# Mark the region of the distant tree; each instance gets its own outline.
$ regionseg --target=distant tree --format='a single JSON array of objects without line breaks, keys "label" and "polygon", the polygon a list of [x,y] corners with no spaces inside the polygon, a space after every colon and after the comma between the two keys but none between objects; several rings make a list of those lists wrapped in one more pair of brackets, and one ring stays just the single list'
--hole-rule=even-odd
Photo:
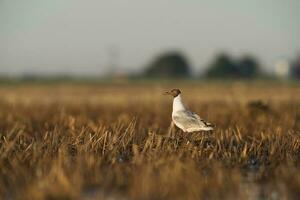
[{"label": "distant tree", "polygon": [[300,79],[300,55],[294,60],[296,61],[292,62],[290,70],[291,76],[293,78],[295,78]]},{"label": "distant tree", "polygon": [[254,57],[248,56],[243,57],[243,58],[238,61],[233,60],[230,56],[224,53],[216,56],[216,59],[210,64],[208,69],[205,73],[206,77],[213,78],[254,78],[259,72],[259,65],[257,61]]},{"label": "distant tree", "polygon": [[240,77],[245,78],[253,78],[259,74],[260,67],[259,66],[258,62],[254,57],[250,56],[244,56],[238,63],[239,73]]},{"label": "distant tree", "polygon": [[144,75],[148,77],[173,78],[184,77],[188,77],[190,74],[190,67],[185,56],[178,52],[168,52],[170,53],[163,54],[157,57],[146,69]]},{"label": "distant tree", "polygon": [[216,59],[210,64],[208,69],[205,74],[207,76],[205,77],[214,78],[233,78],[237,76],[238,76],[239,72],[238,68],[234,61],[228,55],[223,53],[224,54],[221,54],[217,55]]}]

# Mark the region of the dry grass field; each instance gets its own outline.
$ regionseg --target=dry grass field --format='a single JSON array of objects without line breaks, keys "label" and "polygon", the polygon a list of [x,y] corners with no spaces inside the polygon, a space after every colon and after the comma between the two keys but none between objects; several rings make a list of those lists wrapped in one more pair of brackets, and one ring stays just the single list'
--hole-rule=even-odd
[{"label": "dry grass field", "polygon": [[[300,85],[273,84],[253,83],[218,83],[206,85],[202,83],[179,83],[164,84],[99,84],[89,85],[85,84],[21,85],[0,85],[0,199],[95,199],[110,200],[209,199],[247,199],[251,200],[262,199],[297,199],[300,195]],[[167,135],[171,119],[172,97],[162,95],[163,91],[176,87],[182,90],[184,103],[203,118],[217,125],[215,130],[212,134],[194,133],[192,143],[178,128],[172,131],[173,138]]]}]

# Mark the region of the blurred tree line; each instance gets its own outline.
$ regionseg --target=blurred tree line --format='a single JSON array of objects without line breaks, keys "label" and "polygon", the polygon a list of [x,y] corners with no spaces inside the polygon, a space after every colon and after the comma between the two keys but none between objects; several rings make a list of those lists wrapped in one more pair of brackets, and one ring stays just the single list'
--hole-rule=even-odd
[{"label": "blurred tree line", "polygon": [[[216,56],[214,60],[209,64],[208,69],[204,72],[204,76],[208,78],[254,78],[259,76],[261,72],[259,63],[254,57],[247,55],[238,60],[235,60],[228,55],[224,53]],[[159,56],[155,59],[147,66],[143,76],[154,78],[183,78],[190,77],[192,73],[191,71],[191,67],[185,56],[179,52],[169,52]]]},{"label": "blurred tree line", "polygon": [[182,78],[189,77],[191,74],[191,69],[189,64],[187,60],[184,55],[178,52],[171,52],[160,55],[155,59],[154,59],[146,69],[144,74],[146,77],[157,78]]},{"label": "blurred tree line", "polygon": [[259,76],[260,74],[260,66],[257,60],[253,57],[249,55],[247,55],[238,60],[235,60],[228,55],[226,54],[221,54],[216,56],[215,60],[209,65],[207,70],[204,75],[209,78],[254,78]]},{"label": "blurred tree line", "polygon": [[290,75],[291,73],[292,78],[295,78],[300,79],[300,55],[298,55],[298,56],[291,64]]}]

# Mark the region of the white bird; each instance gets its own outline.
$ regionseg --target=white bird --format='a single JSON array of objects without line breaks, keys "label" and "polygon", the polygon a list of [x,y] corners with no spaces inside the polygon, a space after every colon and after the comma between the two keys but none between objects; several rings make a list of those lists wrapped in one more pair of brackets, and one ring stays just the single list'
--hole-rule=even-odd
[{"label": "white bird", "polygon": [[182,92],[178,89],[173,89],[170,91],[164,93],[174,97],[173,102],[172,120],[175,125],[183,131],[189,133],[199,131],[209,131],[213,130],[213,126],[212,124],[207,122],[200,118],[197,114],[190,111],[186,109],[182,102],[181,93]]}]

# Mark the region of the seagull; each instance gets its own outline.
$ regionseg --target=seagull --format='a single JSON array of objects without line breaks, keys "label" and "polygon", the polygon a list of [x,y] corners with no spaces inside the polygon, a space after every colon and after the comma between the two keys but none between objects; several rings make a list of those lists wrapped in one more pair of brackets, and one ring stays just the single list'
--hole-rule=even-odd
[{"label": "seagull", "polygon": [[213,126],[212,124],[207,122],[200,118],[197,114],[192,112],[185,108],[185,107],[182,102],[181,93],[182,92],[178,89],[173,89],[164,93],[167,95],[169,95],[173,96],[173,103],[172,120],[174,124],[184,132],[189,133],[200,131],[209,131],[213,130]]}]

